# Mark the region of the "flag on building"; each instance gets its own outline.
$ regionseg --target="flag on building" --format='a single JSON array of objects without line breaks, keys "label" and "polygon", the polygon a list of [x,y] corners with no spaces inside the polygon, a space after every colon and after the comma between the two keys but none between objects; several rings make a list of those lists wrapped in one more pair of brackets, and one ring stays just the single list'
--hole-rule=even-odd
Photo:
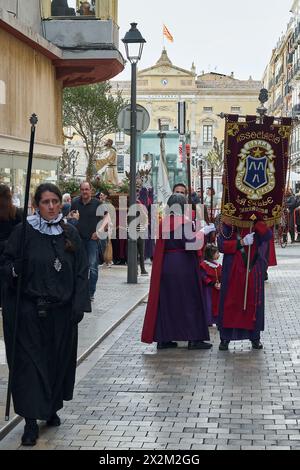
[{"label": "flag on building", "polygon": [[163,26],[163,34],[170,42],[174,42],[174,39],[172,35],[168,29],[164,24]]}]

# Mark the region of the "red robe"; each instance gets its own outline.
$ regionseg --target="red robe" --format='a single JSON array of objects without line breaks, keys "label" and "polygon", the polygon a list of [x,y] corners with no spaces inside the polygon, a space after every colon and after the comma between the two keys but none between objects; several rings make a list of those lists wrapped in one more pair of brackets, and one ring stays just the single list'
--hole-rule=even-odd
[{"label": "red robe", "polygon": [[[215,265],[215,267],[210,266],[205,260],[200,265],[201,269],[206,272],[203,277],[203,281],[206,286],[210,287],[210,284],[218,282],[221,283],[222,267],[219,263],[211,262],[209,263]],[[220,290],[218,290],[213,286],[211,286],[212,290],[212,313],[213,317],[217,317],[219,312]]]},{"label": "red robe", "polygon": [[[243,256],[242,251],[237,249],[237,235],[235,231],[231,240],[223,240],[223,248],[221,251],[225,254],[234,255],[230,273],[230,280],[224,303],[223,328],[236,329],[254,330],[254,326],[256,321],[256,313],[257,307],[262,300],[262,292],[260,292],[261,278],[261,273],[255,267],[255,260],[258,248],[256,242],[251,246],[250,267],[253,262],[254,267],[249,274],[247,302],[246,311],[244,311],[244,297],[246,285],[246,274],[247,270]],[[262,221],[255,224],[254,230],[258,236],[263,237],[268,233],[269,229]],[[240,235],[242,239],[249,232],[249,229],[242,229]],[[244,247],[246,259],[248,255],[249,247]]]},{"label": "red robe", "polygon": [[269,243],[269,253],[268,266],[270,267],[274,266],[277,266],[277,262],[275,245],[274,234],[274,229],[272,229],[273,232],[273,236]]}]

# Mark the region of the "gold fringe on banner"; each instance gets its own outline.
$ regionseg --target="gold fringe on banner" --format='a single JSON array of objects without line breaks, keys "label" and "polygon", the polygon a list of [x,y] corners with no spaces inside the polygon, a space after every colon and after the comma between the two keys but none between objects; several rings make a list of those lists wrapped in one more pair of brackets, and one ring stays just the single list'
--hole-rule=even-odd
[{"label": "gold fringe on banner", "polygon": [[[238,135],[242,129],[246,130],[252,123],[259,123],[259,119],[254,116],[239,116],[226,114],[222,116],[226,119],[225,128],[225,144],[224,149],[225,155],[224,162],[223,195],[221,209],[221,219],[223,223],[230,226],[244,228],[249,228],[254,224],[249,215],[249,220],[242,220],[238,218],[236,213],[239,209],[230,201],[229,190],[228,158],[230,160],[231,150],[229,147],[229,137],[233,138]],[[272,124],[270,121],[270,131],[280,128],[279,134],[282,139],[290,141],[294,122],[292,120],[292,125],[286,125],[287,118],[282,117],[278,118],[274,118],[270,116],[266,116],[266,119],[273,119]],[[278,205],[273,208],[273,214],[269,214],[265,219],[263,213],[261,216],[257,215],[257,220],[263,221],[267,226],[271,227],[281,222],[281,219],[284,206],[284,199],[281,205]],[[289,167],[290,159],[290,153],[289,151],[288,165]],[[282,190],[284,195],[285,190],[285,186]],[[250,128],[248,132],[252,132]]]}]

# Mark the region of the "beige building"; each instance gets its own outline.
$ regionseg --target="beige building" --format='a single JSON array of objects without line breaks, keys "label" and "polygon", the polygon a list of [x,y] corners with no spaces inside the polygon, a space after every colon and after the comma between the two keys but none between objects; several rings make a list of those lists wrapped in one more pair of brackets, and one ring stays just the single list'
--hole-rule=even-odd
[{"label": "beige building", "polygon": [[92,9],[87,17],[79,11],[80,1],[75,7],[59,11],[54,10],[51,0],[0,0],[0,43],[1,47],[0,64],[0,181],[14,187],[16,192],[23,193],[27,166],[30,131],[29,118],[33,112],[38,115],[32,177],[32,187],[46,180],[56,180],[57,161],[61,154],[63,146],[62,123],[62,95],[64,87],[76,86],[109,80],[124,69],[124,60],[118,49],[119,43],[119,28],[117,22],[117,0],[95,0],[91,2]]},{"label": "beige building", "polygon": [[[178,102],[185,101],[187,106],[187,126],[190,136],[193,159],[196,168],[200,159],[205,160],[214,147],[216,139],[220,145],[224,137],[224,121],[218,116],[221,112],[239,114],[255,114],[258,104],[258,98],[261,83],[250,78],[245,81],[235,78],[233,73],[229,76],[216,73],[204,73],[198,74],[193,63],[190,70],[186,70],[173,64],[168,56],[167,51],[164,49],[157,63],[151,67],[138,72],[137,89],[137,102],[148,110],[151,120],[149,131],[158,130],[158,122],[160,118],[164,130],[176,130],[178,123]],[[112,81],[113,89],[122,89],[124,97],[130,101],[130,81]],[[122,132],[115,136],[116,144],[119,148],[119,153],[122,153],[122,145],[128,148],[128,138]]]},{"label": "beige building", "polygon": [[291,7],[291,18],[287,26],[286,31],[279,40],[276,46],[272,51],[270,60],[265,70],[263,78],[263,87],[269,90],[268,113],[277,117],[286,116],[295,118],[291,146],[292,167],[291,178],[291,184],[298,192],[300,189],[300,126],[297,121],[300,117],[300,0],[293,0]]}]

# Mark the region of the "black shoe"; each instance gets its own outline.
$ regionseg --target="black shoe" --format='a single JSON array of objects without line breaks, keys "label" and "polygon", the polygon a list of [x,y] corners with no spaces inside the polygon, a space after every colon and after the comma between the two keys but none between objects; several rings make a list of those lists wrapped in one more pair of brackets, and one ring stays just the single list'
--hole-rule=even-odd
[{"label": "black shoe", "polygon": [[254,340],[256,341],[252,341],[252,348],[258,350],[262,350],[263,348],[263,346],[261,342],[259,341],[261,340]]},{"label": "black shoe", "polygon": [[205,341],[189,341],[188,344],[188,349],[191,350],[207,350],[212,348],[212,344],[204,342]]},{"label": "black shoe", "polygon": [[268,281],[268,273],[266,272],[265,274],[264,281]]},{"label": "black shoe", "polygon": [[219,347],[219,350],[222,351],[228,351],[230,341],[226,340],[221,340]]},{"label": "black shoe", "polygon": [[47,426],[56,427],[60,426],[61,422],[60,417],[56,414],[58,413],[54,413],[50,419],[48,420],[47,421]]},{"label": "black shoe", "polygon": [[141,276],[148,276],[148,272],[146,271],[142,271],[141,274]]},{"label": "black shoe", "polygon": [[167,349],[176,348],[178,346],[177,343],[178,342],[158,342],[157,345],[157,349]]},{"label": "black shoe", "polygon": [[23,446],[32,446],[36,445],[36,442],[39,436],[39,428],[37,424],[36,420],[26,420],[26,425],[25,423],[24,431],[21,442]]}]

